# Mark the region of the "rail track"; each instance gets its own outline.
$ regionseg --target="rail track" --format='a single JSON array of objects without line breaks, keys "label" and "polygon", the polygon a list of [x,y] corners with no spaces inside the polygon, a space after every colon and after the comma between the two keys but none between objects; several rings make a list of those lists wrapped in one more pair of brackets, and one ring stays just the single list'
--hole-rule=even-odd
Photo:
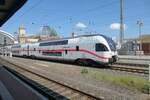
[{"label": "rail track", "polygon": [[124,65],[120,64],[112,64],[114,65],[110,65],[109,68],[112,70],[116,70],[128,72],[141,74],[148,75],[149,73],[148,66],[147,68],[143,67],[145,68],[142,67],[138,67],[133,65],[132,66],[127,64],[128,65],[122,64]]},{"label": "rail track", "polygon": [[148,68],[148,64],[140,64],[130,63],[118,62],[114,64],[116,65],[120,65],[131,66],[135,66],[139,67]]},{"label": "rail track", "polygon": [[69,99],[74,100],[103,100],[103,98],[99,98],[95,96],[84,92],[77,89],[75,89],[64,84],[58,82],[54,80],[52,80],[41,75],[32,71],[15,64],[11,62],[7,61],[3,59],[1,59],[2,64],[4,65],[6,69],[15,75],[28,84],[32,87],[39,91],[41,93],[45,95],[51,100],[71,100]]}]

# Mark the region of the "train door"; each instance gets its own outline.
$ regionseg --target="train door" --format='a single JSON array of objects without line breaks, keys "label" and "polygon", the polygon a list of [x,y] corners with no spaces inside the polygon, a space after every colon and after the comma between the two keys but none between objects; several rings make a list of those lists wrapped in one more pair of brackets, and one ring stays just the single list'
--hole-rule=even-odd
[{"label": "train door", "polygon": [[29,45],[27,45],[27,56],[29,56]]},{"label": "train door", "polygon": [[67,58],[68,54],[68,50],[66,48],[64,52],[62,52],[63,60],[65,60]]},{"label": "train door", "polygon": [[77,45],[76,48],[76,53],[78,56],[76,57],[81,58],[85,58],[85,53],[83,52],[77,52],[80,51],[80,47],[84,47],[84,45],[79,45],[81,46]]},{"label": "train door", "polygon": [[76,51],[79,51],[79,46],[76,46]]},{"label": "train door", "polygon": [[68,54],[68,50],[66,48],[65,53],[66,56]]},{"label": "train door", "polygon": [[66,46],[61,47],[65,50],[62,52],[62,59],[65,60],[68,58],[68,53],[69,53],[68,51],[68,47]]}]

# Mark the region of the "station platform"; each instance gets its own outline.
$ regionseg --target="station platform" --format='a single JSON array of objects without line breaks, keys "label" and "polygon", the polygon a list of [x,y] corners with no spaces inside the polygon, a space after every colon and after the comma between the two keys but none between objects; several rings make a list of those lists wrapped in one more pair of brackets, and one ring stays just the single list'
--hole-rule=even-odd
[{"label": "station platform", "polygon": [[19,79],[9,72],[2,66],[0,64],[0,100],[48,100],[48,99],[39,93],[29,86]]},{"label": "station platform", "polygon": [[119,55],[117,56],[121,59],[129,59],[142,60],[150,60],[150,56],[142,55]]},{"label": "station platform", "polygon": [[147,67],[150,63],[150,56],[148,56],[140,55],[142,56],[138,55],[118,55],[119,60],[117,61],[120,63],[127,63],[136,64],[140,64],[147,65]]}]

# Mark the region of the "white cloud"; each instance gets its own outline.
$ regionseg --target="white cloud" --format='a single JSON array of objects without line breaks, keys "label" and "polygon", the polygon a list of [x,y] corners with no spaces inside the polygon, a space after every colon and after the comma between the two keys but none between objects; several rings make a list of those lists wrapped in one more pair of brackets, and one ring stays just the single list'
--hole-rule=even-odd
[{"label": "white cloud", "polygon": [[[120,23],[112,23],[110,26],[111,29],[114,30],[120,30]],[[126,25],[124,23],[123,27],[124,25],[124,31],[126,29]]]},{"label": "white cloud", "polygon": [[76,27],[81,28],[86,28],[87,27],[84,23],[78,22],[76,25]]}]

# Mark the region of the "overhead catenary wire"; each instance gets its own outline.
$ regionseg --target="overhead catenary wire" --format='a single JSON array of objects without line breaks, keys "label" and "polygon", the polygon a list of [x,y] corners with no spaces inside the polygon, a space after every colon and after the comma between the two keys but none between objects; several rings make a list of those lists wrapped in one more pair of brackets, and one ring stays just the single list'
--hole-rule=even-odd
[{"label": "overhead catenary wire", "polygon": [[[112,6],[113,4],[116,4],[120,2],[117,0],[110,2],[104,4],[96,7],[89,9],[81,13],[81,14],[78,14],[78,15],[69,15],[69,17],[68,20],[70,20],[71,19],[71,21],[69,21],[70,22],[73,23],[73,17],[78,17],[81,16],[81,17],[87,17],[87,16],[82,16],[83,15],[88,13],[91,13],[91,12],[97,11],[106,7]],[[57,19],[53,19],[53,21],[52,21],[53,23],[58,21],[60,22],[60,21],[64,21],[64,19],[66,19],[66,17],[63,17],[63,18],[61,17],[60,19],[57,18]],[[72,16],[74,16],[72,17]],[[65,22],[66,23],[66,22]],[[64,23],[63,24],[64,24]],[[60,25],[59,26],[60,26]]]},{"label": "overhead catenary wire", "polygon": [[[99,10],[109,6],[113,6],[112,5],[117,3],[118,1],[119,0],[114,0],[116,1],[112,1],[107,3],[102,4],[104,3],[101,3],[102,5],[92,8],[82,12],[81,14],[75,15],[70,15],[76,17],[82,16],[80,17],[86,17],[81,15],[84,15],[86,13],[90,13],[95,11],[99,11]],[[35,8],[39,7],[43,2],[42,0],[38,0],[37,2],[36,2],[30,7],[25,11],[23,12],[25,13],[21,14],[17,20],[18,21],[22,20],[23,19],[25,15],[30,14]],[[53,23],[59,21],[59,22],[63,21],[67,21],[63,19],[66,19],[66,15],[65,17],[62,18],[62,16],[59,20],[59,18],[55,19],[52,19],[51,23],[52,21]],[[73,19],[74,18],[70,17],[71,21],[71,23],[73,23]],[[45,16],[42,20],[46,19],[46,18]],[[16,23],[13,23],[10,25],[14,24]],[[87,14],[86,18],[88,16]],[[42,1],[42,3],[40,2]],[[32,23],[34,23],[33,21]]]},{"label": "overhead catenary wire", "polygon": [[[108,6],[112,6],[113,4],[119,3],[119,1],[117,0],[89,9],[83,12],[81,12],[81,14],[78,14],[78,15],[69,15],[71,17],[72,20],[74,19],[71,16],[77,17],[76,16],[79,17],[79,16],[86,17],[81,15],[87,14],[87,13],[91,13],[91,12],[97,11],[106,7],[108,7]],[[58,19],[53,20],[54,23],[55,21],[59,21]],[[65,19],[61,17],[62,20]],[[87,17],[87,16],[86,16]],[[66,18],[66,17],[65,17]]]}]

